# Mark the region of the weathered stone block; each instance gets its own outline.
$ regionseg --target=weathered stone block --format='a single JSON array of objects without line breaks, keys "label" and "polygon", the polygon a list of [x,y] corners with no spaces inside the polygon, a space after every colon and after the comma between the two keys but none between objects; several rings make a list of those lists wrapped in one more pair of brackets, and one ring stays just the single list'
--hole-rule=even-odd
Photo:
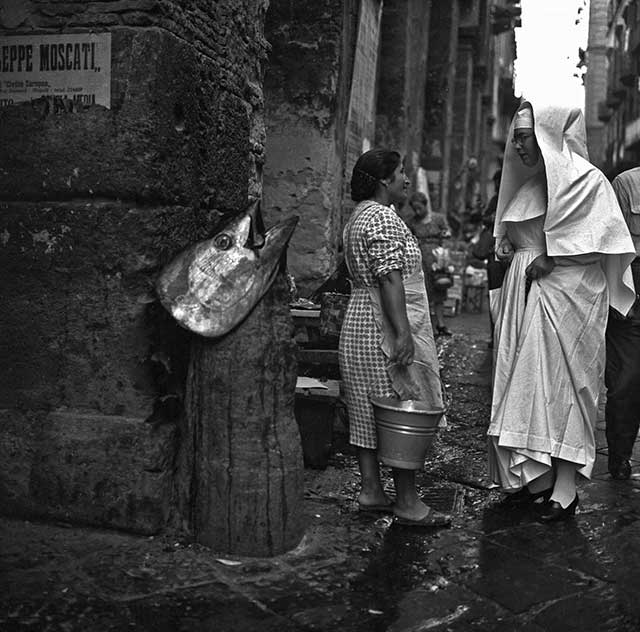
[{"label": "weathered stone block", "polygon": [[153,286],[157,270],[186,245],[204,239],[220,217],[208,211],[184,207],[145,208],[116,201],[95,203],[6,203],[1,206],[0,238],[0,294],[6,298],[0,311],[3,332],[0,371],[0,407],[24,407],[34,409],[63,407],[90,409],[105,414],[150,415],[157,398],[179,390],[185,373],[179,369],[181,353],[186,355],[187,337],[156,302]]},{"label": "weathered stone block", "polygon": [[270,221],[296,214],[301,218],[290,245],[288,265],[300,291],[307,295],[331,274],[340,237],[343,184],[343,129],[346,125],[346,113],[349,97],[349,45],[345,45],[347,3],[332,0],[291,2],[276,0],[271,2],[265,25],[265,32],[272,48],[265,74],[265,101],[267,132],[264,174],[264,196],[266,215]]},{"label": "weathered stone block", "polygon": [[337,77],[340,71],[340,59],[343,34],[343,0],[302,0],[294,3],[284,0],[271,0],[264,30],[272,47],[270,62],[265,81],[272,95],[280,100],[297,104],[299,116],[314,119],[318,125],[331,123],[330,113],[335,113]]},{"label": "weathered stone block", "polygon": [[[340,166],[332,136],[321,132],[307,121],[285,118],[279,111],[280,123],[271,127],[267,136],[267,168],[264,175],[264,191],[265,217],[268,224],[274,223],[292,214],[301,218],[289,246],[287,262],[290,272],[294,275],[299,290],[305,292],[319,286],[331,273],[333,242],[332,225],[338,216],[340,191],[338,187]],[[284,125],[282,120],[287,120],[290,125]]]},{"label": "weathered stone block", "polygon": [[156,533],[165,525],[170,509],[174,426],[161,426],[155,429],[141,419],[86,414],[69,411],[38,415],[25,415],[5,410],[0,412],[0,485],[0,506],[4,514],[37,517],[45,516],[56,519],[121,529],[148,534]]},{"label": "weathered stone block", "polygon": [[77,15],[69,19],[66,26],[73,27],[104,27],[115,26],[119,24],[120,20],[118,14],[108,13],[104,13],[99,15],[89,15],[83,14]]},{"label": "weathered stone block", "polygon": [[241,95],[245,73],[259,75],[260,60],[264,59],[267,47],[262,31],[262,25],[268,0],[220,0],[215,2],[162,0],[125,0],[88,2],[84,1],[66,2],[35,0],[24,2],[20,0],[5,0],[0,5],[0,29],[49,29],[58,32],[73,28],[103,28],[112,24],[117,25],[130,24],[159,27],[168,34],[172,34],[201,54],[223,66],[227,65],[230,71],[228,78],[234,86],[233,93]]},{"label": "weathered stone block", "polygon": [[169,33],[153,30],[114,30],[112,34],[111,107],[93,106],[67,111],[58,100],[42,99],[0,109],[0,188],[5,198],[20,200],[31,199],[110,198],[199,205],[236,210],[244,207],[247,193],[250,131],[249,110],[245,102],[226,88],[238,79],[229,77],[237,69],[225,67],[224,63],[202,57],[189,45]]}]

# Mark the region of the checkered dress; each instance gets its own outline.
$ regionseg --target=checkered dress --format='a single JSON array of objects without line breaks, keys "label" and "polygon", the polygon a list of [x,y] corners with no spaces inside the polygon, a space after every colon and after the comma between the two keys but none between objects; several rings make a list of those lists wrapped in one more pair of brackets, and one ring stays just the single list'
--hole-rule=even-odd
[{"label": "checkered dress", "polygon": [[396,396],[386,372],[386,358],[380,347],[381,335],[374,319],[368,287],[376,287],[380,276],[394,270],[400,270],[403,279],[408,278],[421,264],[421,254],[415,238],[400,217],[390,208],[371,201],[364,201],[357,206],[345,228],[343,237],[345,254],[352,278],[353,289],[342,327],[339,348],[340,369],[349,417],[350,441],[354,446],[375,449],[377,445],[375,422],[369,396],[388,397]]}]

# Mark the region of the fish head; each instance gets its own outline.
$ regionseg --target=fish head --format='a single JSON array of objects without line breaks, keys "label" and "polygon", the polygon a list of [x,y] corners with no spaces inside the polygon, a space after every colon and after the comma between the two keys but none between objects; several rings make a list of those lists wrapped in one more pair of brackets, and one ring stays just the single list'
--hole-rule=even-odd
[{"label": "fish head", "polygon": [[182,326],[203,336],[214,337],[225,334],[243,320],[266,292],[275,278],[282,255],[298,221],[297,217],[289,218],[265,232],[258,203],[253,203],[244,214],[234,219],[209,240],[195,245],[182,253],[163,270],[157,284],[158,293],[162,303]]}]

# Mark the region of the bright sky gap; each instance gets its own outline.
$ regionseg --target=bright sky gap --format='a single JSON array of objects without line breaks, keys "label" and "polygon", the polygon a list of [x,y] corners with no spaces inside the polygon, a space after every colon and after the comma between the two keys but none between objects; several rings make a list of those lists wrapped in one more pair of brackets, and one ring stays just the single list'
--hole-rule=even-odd
[{"label": "bright sky gap", "polygon": [[517,42],[517,59],[515,63],[515,84],[516,94],[531,100],[534,105],[551,104],[576,106],[584,109],[584,88],[582,84],[582,70],[576,67],[579,62],[579,48],[587,49],[588,32],[589,4],[588,0],[521,0],[523,27],[515,29]]}]

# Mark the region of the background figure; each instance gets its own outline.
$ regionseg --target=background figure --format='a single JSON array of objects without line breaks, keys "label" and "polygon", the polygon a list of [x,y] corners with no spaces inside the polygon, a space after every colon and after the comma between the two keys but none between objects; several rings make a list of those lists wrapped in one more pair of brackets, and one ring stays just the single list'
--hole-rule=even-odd
[{"label": "background figure", "polygon": [[502,176],[502,172],[500,168],[494,172],[492,178],[494,185],[494,193],[488,202],[486,207],[483,213],[483,217],[492,216],[495,220],[495,216],[497,207],[499,190]]},{"label": "background figure", "polygon": [[416,192],[409,198],[409,203],[414,215],[408,221],[409,228],[417,238],[422,257],[422,261],[426,287],[430,306],[433,312],[436,328],[436,335],[450,336],[451,332],[446,326],[444,320],[444,302],[447,297],[447,288],[436,285],[436,271],[440,270],[442,266],[447,268],[447,261],[439,261],[434,251],[438,248],[443,248],[443,240],[449,236],[450,232],[444,215],[432,211],[427,196],[420,192]]},{"label": "background figure", "polygon": [[[631,473],[630,458],[640,423],[640,300],[636,299],[636,303],[626,318],[614,309],[610,310],[606,333],[606,348],[607,354],[605,379],[607,387],[606,418],[606,433],[608,448],[608,469],[614,479],[625,480],[629,478]],[[624,172],[614,179],[613,186],[625,220],[630,230],[635,247],[636,257],[632,264],[632,270],[636,291],[640,292],[640,168],[635,168]]]},{"label": "background figure", "polygon": [[488,430],[490,475],[494,483],[510,494],[505,502],[520,504],[542,499],[537,516],[546,523],[571,517],[577,508],[576,473],[590,478],[595,458],[595,427],[605,365],[605,329],[609,304],[625,315],[636,298],[629,266],[636,252],[611,186],[602,173],[586,160],[584,119],[579,109],[542,108],[534,112],[527,102],[516,113],[510,134],[513,140],[506,149],[494,231],[498,258],[511,262],[500,291],[495,329],[495,358],[491,422]]},{"label": "background figure", "polygon": [[[482,219],[482,229],[476,241],[471,243],[469,247],[469,255],[467,261],[470,266],[477,268],[482,268],[487,270],[487,302],[489,299],[489,288],[495,285],[494,279],[489,276],[494,275],[495,265],[494,249],[495,239],[493,235],[495,216],[495,206],[492,212],[488,206],[488,214],[485,212]],[[490,309],[489,311],[489,347],[493,348],[493,336],[494,324]]]},{"label": "background figure", "polygon": [[494,194],[489,201],[481,216],[481,227],[476,239],[471,242],[469,249],[469,264],[476,267],[486,267],[486,265],[493,257],[495,240],[493,234],[500,182],[502,173],[501,170],[497,170],[492,178],[494,183]]},{"label": "background figure", "polygon": [[361,510],[393,511],[399,523],[420,526],[439,526],[449,524],[451,519],[425,505],[419,497],[415,485],[415,471],[393,468],[396,498],[393,506],[382,488],[377,453],[376,427],[370,397],[396,397],[387,369],[393,362],[405,367],[417,359],[429,366],[436,378],[431,387],[434,405],[442,407],[438,359],[431,324],[422,270],[420,250],[405,223],[390,207],[402,208],[408,185],[400,155],[396,152],[380,149],[374,149],[362,154],[354,166],[351,184],[351,197],[358,203],[344,229],[343,237],[345,258],[352,281],[352,292],[340,335],[339,360],[349,418],[350,442],[356,446],[362,482],[358,500]]}]

